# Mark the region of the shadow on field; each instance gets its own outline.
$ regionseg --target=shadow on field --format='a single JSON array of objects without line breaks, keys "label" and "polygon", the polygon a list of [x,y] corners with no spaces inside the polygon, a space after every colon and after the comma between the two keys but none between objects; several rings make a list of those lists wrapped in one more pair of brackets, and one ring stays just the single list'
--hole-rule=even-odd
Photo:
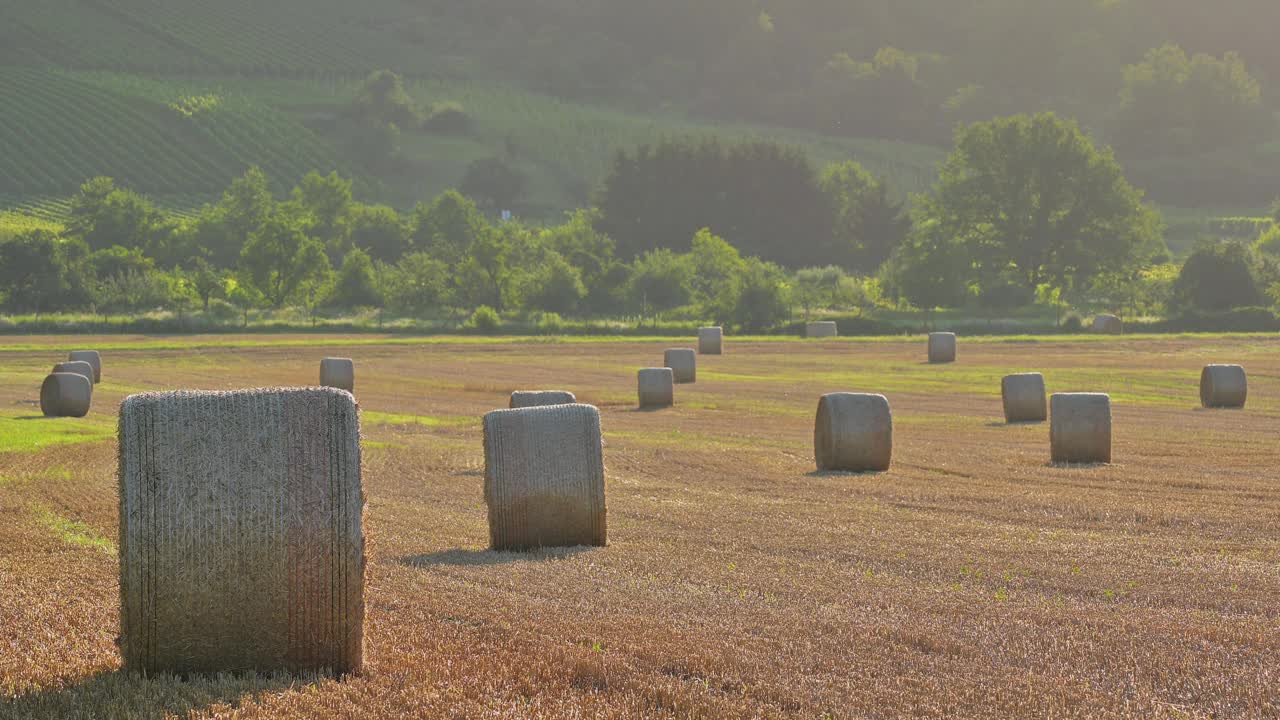
[{"label": "shadow on field", "polygon": [[887,471],[827,471],[815,470],[805,474],[805,477],[816,478],[855,477],[873,477],[887,474]]},{"label": "shadow on field", "polygon": [[333,677],[321,674],[284,674],[259,675],[252,673],[183,677],[166,674],[146,676],[113,669],[95,674],[61,688],[37,691],[0,702],[0,717],[42,719],[127,717],[142,720],[158,720],[172,716],[184,717],[216,705],[237,707],[259,695],[313,684]]},{"label": "shadow on field", "polygon": [[592,547],[579,546],[567,548],[550,548],[526,552],[501,552],[486,550],[453,549],[427,554],[403,556],[397,558],[397,562],[410,567],[453,566],[481,566],[498,565],[528,562],[545,562],[564,559],[597,549]]},{"label": "shadow on field", "polygon": [[986,427],[1010,427],[1033,426],[1042,426],[1047,424],[1047,421],[1035,420],[1030,421],[1015,421],[1011,422],[1003,421],[994,421],[986,423]]}]

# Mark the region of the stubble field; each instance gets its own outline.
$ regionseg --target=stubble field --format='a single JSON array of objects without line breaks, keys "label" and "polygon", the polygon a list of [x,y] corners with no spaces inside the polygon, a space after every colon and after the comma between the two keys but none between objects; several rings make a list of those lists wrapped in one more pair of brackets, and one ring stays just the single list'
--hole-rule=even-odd
[{"label": "stubble field", "polygon": [[[1280,337],[1220,337],[964,341],[957,365],[927,366],[922,341],[728,341],[724,357],[699,357],[699,383],[677,388],[677,408],[658,412],[635,411],[635,369],[660,364],[669,341],[526,342],[277,336],[162,339],[20,337],[0,346],[0,718],[231,717],[241,718],[720,717],[1234,718],[1280,716]],[[360,677],[131,677],[119,671],[114,416],[120,399],[139,390],[312,384],[326,355],[354,356],[365,443],[367,570],[366,672]],[[487,553],[480,415],[505,404],[510,390],[565,388],[602,409],[610,547],[521,554]],[[1044,371],[1050,391],[1110,391],[1115,419],[1114,466],[1065,468],[1048,466],[1048,426],[1002,423],[999,378],[1018,371]],[[883,392],[893,405],[895,428],[894,465],[883,475],[814,474],[811,425],[819,394],[834,391]],[[45,420],[32,402],[48,368],[78,346],[103,348],[104,378],[86,420]],[[1198,409],[1199,368],[1210,362],[1242,363],[1250,373],[1249,406],[1242,412]]]}]

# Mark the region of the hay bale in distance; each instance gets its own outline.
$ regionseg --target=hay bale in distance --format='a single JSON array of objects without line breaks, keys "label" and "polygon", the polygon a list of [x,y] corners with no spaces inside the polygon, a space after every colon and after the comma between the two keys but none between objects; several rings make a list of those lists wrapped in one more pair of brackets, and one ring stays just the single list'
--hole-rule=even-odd
[{"label": "hay bale in distance", "polygon": [[602,547],[607,541],[607,530],[602,442],[599,411],[591,405],[559,405],[555,406],[492,411],[484,417],[485,484],[484,495],[488,513],[491,549],[502,551],[585,545]]},{"label": "hay bale in distance", "polygon": [[816,464],[819,471],[846,471],[853,472],[886,471],[890,468],[892,453],[892,416],[888,400],[881,394],[833,393],[821,397],[816,416],[814,439]]},{"label": "hay bale in distance", "polygon": [[172,392],[132,395],[121,404],[119,426],[121,650],[125,668],[132,671],[190,673],[332,669],[340,673],[357,672],[363,667],[364,558],[361,456],[357,407],[351,394],[332,388],[286,388],[224,392]]},{"label": "hay bale in distance", "polygon": [[675,383],[680,384],[696,383],[696,353],[693,349],[681,348],[679,349],[667,349],[664,354],[664,366],[672,370]]},{"label": "hay bale in distance", "polygon": [[354,362],[348,358],[326,358],[321,361],[320,370],[320,386],[335,388],[350,392],[354,391]]},{"label": "hay bale in distance", "polygon": [[1107,314],[1103,314],[1095,317],[1093,323],[1093,328],[1094,332],[1104,334],[1112,334],[1116,335],[1123,334],[1123,322],[1118,316]]},{"label": "hay bale in distance", "polygon": [[650,409],[667,408],[674,405],[674,376],[672,368],[646,368],[638,371],[638,385],[639,407],[643,409]]},{"label": "hay bale in distance", "polygon": [[1200,383],[1200,394],[1202,406],[1206,408],[1244,408],[1247,398],[1247,374],[1241,365],[1228,365],[1212,364],[1203,367]]},{"label": "hay bale in distance", "polygon": [[955,333],[947,332],[935,332],[928,335],[928,362],[935,364],[942,364],[956,362],[957,340]]},{"label": "hay bale in distance", "polygon": [[805,338],[833,338],[838,336],[838,325],[833,321],[818,321],[806,323]]},{"label": "hay bale in distance", "polygon": [[578,403],[574,393],[567,391],[515,391],[510,395],[509,408],[518,409]]},{"label": "hay bale in distance", "polygon": [[1005,376],[1002,381],[1002,399],[1006,423],[1031,422],[1044,422],[1047,418],[1047,403],[1044,376],[1040,373],[1024,373]]},{"label": "hay bale in distance", "polygon": [[723,354],[723,327],[704,327],[699,329],[698,334],[698,339],[699,345],[698,350],[699,354],[706,355],[719,355]]},{"label": "hay bale in distance", "polygon": [[56,364],[51,371],[53,373],[74,373],[84,376],[91,384],[94,383],[94,372],[92,367],[88,362],[82,361],[70,361],[62,363]]},{"label": "hay bale in distance", "polygon": [[80,418],[88,414],[92,403],[93,387],[91,381],[82,374],[73,372],[56,372],[47,376],[42,384],[40,394],[41,413],[47,417],[69,417]]},{"label": "hay bale in distance", "polygon": [[1051,432],[1051,458],[1053,463],[1110,463],[1112,455],[1112,428],[1111,405],[1109,395],[1100,393],[1057,393],[1051,396],[1050,428]]},{"label": "hay bale in distance", "polygon": [[92,366],[94,373],[92,382],[96,384],[101,382],[102,372],[102,367],[101,358],[99,352],[91,350],[70,351],[68,359],[70,362],[81,361],[87,362]]}]

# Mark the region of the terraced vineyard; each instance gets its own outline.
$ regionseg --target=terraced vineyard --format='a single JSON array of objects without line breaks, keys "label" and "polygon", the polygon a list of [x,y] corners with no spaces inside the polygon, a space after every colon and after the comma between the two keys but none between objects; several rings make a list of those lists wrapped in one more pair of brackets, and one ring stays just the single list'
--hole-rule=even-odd
[{"label": "terraced vineyard", "polygon": [[77,76],[63,72],[9,67],[0,69],[0,97],[21,98],[21,102],[0,102],[0,156],[7,161],[0,168],[0,194],[29,196],[73,193],[86,178],[106,174],[139,191],[164,195],[217,193],[251,164],[259,164],[272,176],[289,182],[311,170],[344,169],[331,148],[302,124],[271,108],[240,96],[209,94],[192,96],[180,86],[153,82],[142,85],[102,75]]}]

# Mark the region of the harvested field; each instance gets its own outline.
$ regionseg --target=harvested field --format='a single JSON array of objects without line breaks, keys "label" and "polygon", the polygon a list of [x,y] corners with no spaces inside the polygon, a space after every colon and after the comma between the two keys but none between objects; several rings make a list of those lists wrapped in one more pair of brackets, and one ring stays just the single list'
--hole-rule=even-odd
[{"label": "harvested field", "polygon": [[[676,407],[656,414],[636,411],[636,374],[672,341],[516,342],[281,336],[138,339],[116,337],[18,338],[1,348],[0,395],[0,717],[136,717],[339,718],[462,717],[1143,718],[1276,717],[1280,712],[1280,337],[1086,337],[1032,342],[966,338],[962,365],[927,365],[919,337],[899,341],[734,339],[733,354],[700,358],[698,384],[683,387]],[[326,356],[354,357],[359,366],[368,504],[365,675],[340,679],[304,676],[130,677],[119,672],[115,409],[126,394],[146,390],[314,384],[317,361]],[[480,417],[529,387],[564,387],[602,411],[610,546],[520,554],[488,552]],[[999,391],[1002,376],[1043,371],[1048,392],[1108,392],[1114,405],[1114,465],[1068,469],[1050,466],[1048,424],[1005,425]],[[813,473],[813,412],[819,395],[836,391],[884,393],[894,408],[893,470],[867,476]],[[40,419],[36,392],[50,362],[72,344],[99,348],[110,370],[84,420]],[[1249,367],[1248,409],[1202,410],[1197,387],[1202,366],[1226,361]]]}]

